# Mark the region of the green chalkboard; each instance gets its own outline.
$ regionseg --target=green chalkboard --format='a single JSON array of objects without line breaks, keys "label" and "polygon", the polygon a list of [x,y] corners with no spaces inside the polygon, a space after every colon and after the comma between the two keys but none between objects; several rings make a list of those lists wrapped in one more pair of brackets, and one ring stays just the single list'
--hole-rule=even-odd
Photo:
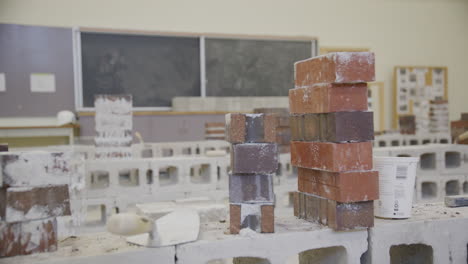
[{"label": "green chalkboard", "polygon": [[82,76],[83,107],[93,107],[95,94],[131,94],[133,98],[133,106],[138,107],[166,107],[171,106],[171,99],[176,96],[200,96],[200,42],[198,37],[151,36],[145,35],[114,34],[101,33],[81,32]]},{"label": "green chalkboard", "polygon": [[231,39],[211,38],[207,38],[205,46],[206,54],[206,92],[208,96],[288,96],[288,90],[294,87],[294,62],[315,56],[312,52],[312,40],[303,41],[273,40]]}]

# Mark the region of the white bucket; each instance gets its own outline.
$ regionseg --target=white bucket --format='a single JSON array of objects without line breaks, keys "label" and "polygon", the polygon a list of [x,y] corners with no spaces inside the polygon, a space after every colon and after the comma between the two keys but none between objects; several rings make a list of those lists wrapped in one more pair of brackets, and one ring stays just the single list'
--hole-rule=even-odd
[{"label": "white bucket", "polygon": [[419,158],[415,157],[374,157],[374,169],[379,172],[379,200],[375,201],[374,208],[375,206],[375,216],[385,218],[407,218],[411,217],[412,203],[415,183],[416,169]]}]

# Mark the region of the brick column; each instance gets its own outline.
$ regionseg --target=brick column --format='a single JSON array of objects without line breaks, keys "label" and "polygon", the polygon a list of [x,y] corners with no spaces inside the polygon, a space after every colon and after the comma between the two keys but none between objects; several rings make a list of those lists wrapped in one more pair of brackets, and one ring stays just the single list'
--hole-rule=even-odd
[{"label": "brick column", "polygon": [[231,234],[237,234],[242,228],[249,228],[255,231],[265,233],[274,233],[274,209],[273,176],[277,170],[278,162],[278,148],[276,142],[276,137],[277,117],[272,114],[244,114],[234,113],[226,115],[226,140],[232,144],[231,163],[231,170],[229,176],[230,220],[230,230]]},{"label": "brick column", "polygon": [[291,150],[291,165],[298,167],[298,191],[294,196],[294,213],[297,217],[310,221],[324,224],[335,230],[352,230],[373,227],[373,200],[378,199],[378,173],[372,170],[372,142],[374,138],[373,119],[372,112],[367,112],[367,82],[374,81],[374,54],[366,52],[338,52],[316,57],[295,63],[295,88],[289,91],[290,109],[290,119],[292,135]]}]

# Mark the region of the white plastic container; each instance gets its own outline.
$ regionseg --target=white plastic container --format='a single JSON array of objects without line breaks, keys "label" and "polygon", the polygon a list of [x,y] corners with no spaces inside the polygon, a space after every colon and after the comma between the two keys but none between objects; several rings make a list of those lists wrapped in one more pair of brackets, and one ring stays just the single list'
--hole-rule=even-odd
[{"label": "white plastic container", "polygon": [[411,217],[411,213],[417,165],[419,158],[415,157],[374,157],[374,169],[379,172],[379,200],[375,201],[374,207],[375,209],[374,216],[385,218],[407,218]]}]

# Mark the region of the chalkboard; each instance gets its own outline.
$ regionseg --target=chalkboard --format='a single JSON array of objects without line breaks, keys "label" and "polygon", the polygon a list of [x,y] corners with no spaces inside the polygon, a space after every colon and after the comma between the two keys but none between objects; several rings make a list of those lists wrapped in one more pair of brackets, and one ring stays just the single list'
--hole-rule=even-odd
[{"label": "chalkboard", "polygon": [[200,96],[200,54],[199,37],[152,36],[81,32],[82,75],[83,107],[93,107],[95,94],[131,94],[133,98],[133,106],[138,107],[167,107],[171,105],[171,99],[176,96]]},{"label": "chalkboard", "polygon": [[288,90],[294,87],[294,70],[293,66],[294,62],[308,58],[316,54],[312,54],[312,40],[304,41],[272,40],[232,39],[208,38],[205,40],[206,64],[206,94],[209,96],[288,96]]}]

